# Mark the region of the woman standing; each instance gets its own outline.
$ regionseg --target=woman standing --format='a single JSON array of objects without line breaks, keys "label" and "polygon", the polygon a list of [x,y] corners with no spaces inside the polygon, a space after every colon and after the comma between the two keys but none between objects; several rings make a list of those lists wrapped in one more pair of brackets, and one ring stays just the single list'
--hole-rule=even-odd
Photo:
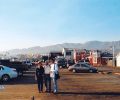
[{"label": "woman standing", "polygon": [[37,77],[35,77],[37,80],[38,85],[38,89],[39,93],[42,93],[43,91],[43,81],[44,73],[44,69],[42,65],[42,62],[39,62],[36,69],[36,75],[35,76]]}]

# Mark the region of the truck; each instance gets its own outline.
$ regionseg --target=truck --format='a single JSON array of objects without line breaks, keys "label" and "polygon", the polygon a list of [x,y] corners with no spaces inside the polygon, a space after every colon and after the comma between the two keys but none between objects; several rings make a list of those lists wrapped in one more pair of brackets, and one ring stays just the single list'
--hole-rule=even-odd
[{"label": "truck", "polygon": [[28,69],[29,71],[29,66],[28,65],[23,63],[24,62],[16,61],[11,61],[8,59],[4,60],[6,59],[2,60],[4,59],[0,60],[0,65],[3,65],[11,68],[15,68],[18,73],[18,75],[23,75],[23,72],[27,71]]}]

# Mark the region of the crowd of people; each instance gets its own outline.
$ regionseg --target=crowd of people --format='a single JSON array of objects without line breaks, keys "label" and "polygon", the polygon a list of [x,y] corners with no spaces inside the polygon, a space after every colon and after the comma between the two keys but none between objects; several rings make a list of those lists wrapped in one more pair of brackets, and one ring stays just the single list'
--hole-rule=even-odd
[{"label": "crowd of people", "polygon": [[56,75],[59,74],[58,66],[55,62],[54,64],[54,60],[49,60],[51,61],[47,61],[43,64],[42,62],[38,62],[36,66],[36,71],[35,78],[37,81],[38,85],[38,89],[39,93],[43,93],[43,84],[45,84],[45,92],[49,92],[50,94],[50,92],[57,93],[58,91],[58,87],[57,83],[58,77],[57,79]]}]

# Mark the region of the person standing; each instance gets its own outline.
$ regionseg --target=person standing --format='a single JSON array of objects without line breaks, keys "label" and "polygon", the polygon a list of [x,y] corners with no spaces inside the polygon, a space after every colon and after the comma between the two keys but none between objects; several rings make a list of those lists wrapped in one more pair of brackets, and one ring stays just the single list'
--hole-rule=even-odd
[{"label": "person standing", "polygon": [[44,73],[44,69],[42,65],[42,62],[39,62],[36,69],[36,73],[35,78],[37,79],[38,89],[39,93],[42,93],[43,91],[43,81]]},{"label": "person standing", "polygon": [[54,60],[51,60],[51,67],[50,72],[50,76],[53,82],[53,93],[57,93],[58,91],[57,80],[55,76],[55,74],[58,74],[58,66],[55,62],[54,64]]},{"label": "person standing", "polygon": [[48,61],[46,61],[44,67],[45,72],[44,79],[45,77],[45,82],[46,92],[51,92],[51,82],[50,73],[50,69],[51,69]]}]

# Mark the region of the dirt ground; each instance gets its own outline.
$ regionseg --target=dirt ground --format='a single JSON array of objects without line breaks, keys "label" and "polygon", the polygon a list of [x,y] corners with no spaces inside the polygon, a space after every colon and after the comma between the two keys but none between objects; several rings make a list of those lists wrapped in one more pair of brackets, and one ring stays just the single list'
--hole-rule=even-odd
[{"label": "dirt ground", "polygon": [[60,69],[60,73],[61,77],[59,81],[58,82],[59,89],[59,93],[55,95],[51,93],[38,93],[37,89],[37,85],[35,80],[34,79],[34,71],[32,70],[27,73],[24,77],[20,77],[16,79],[12,80],[5,85],[4,84],[5,88],[4,90],[0,90],[0,100],[32,100],[33,95],[34,96],[34,100],[120,100],[120,77],[119,75],[111,74],[92,73],[74,73],[70,72],[66,69]]}]

